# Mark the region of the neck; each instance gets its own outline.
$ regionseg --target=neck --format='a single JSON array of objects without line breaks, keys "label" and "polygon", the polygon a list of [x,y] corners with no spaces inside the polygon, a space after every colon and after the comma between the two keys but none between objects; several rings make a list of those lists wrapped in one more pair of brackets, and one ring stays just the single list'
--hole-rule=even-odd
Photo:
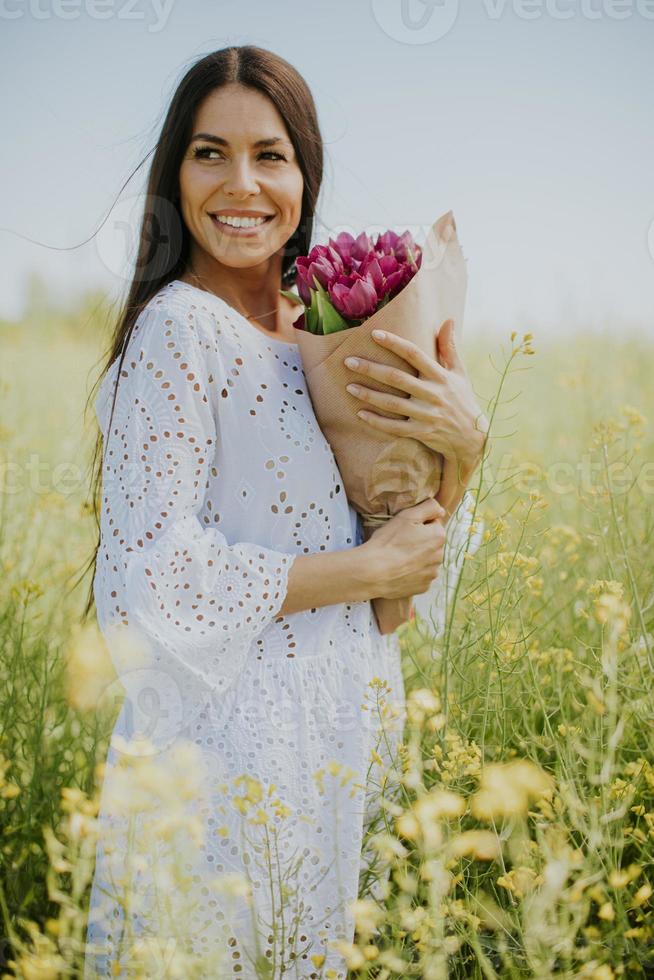
[{"label": "neck", "polygon": [[284,299],[279,292],[281,285],[281,257],[276,254],[258,265],[245,268],[232,268],[224,266],[203,251],[198,255],[192,255],[188,271],[196,274],[202,287],[216,293],[228,302],[274,331],[278,327],[279,309]]}]

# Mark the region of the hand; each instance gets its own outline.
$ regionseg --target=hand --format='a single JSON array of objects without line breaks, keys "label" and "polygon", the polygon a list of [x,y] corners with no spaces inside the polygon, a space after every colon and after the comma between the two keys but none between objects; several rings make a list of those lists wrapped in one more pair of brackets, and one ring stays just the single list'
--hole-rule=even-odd
[{"label": "hand", "polygon": [[469,378],[454,343],[454,320],[446,320],[440,329],[435,346],[436,359],[428,356],[413,343],[387,331],[383,337],[373,337],[380,345],[394,352],[419,372],[417,377],[405,370],[358,357],[356,366],[351,365],[348,357],[344,364],[356,373],[368,376],[407,393],[399,396],[381,392],[359,385],[357,391],[347,384],[347,391],[371,406],[409,417],[405,419],[390,419],[369,410],[356,413],[368,424],[389,434],[414,438],[449,459],[455,459],[471,472],[483,456],[489,422],[476,401]]},{"label": "hand", "polygon": [[406,598],[425,593],[439,573],[444,557],[446,533],[443,521],[445,514],[444,508],[433,498],[427,498],[418,504],[400,511],[373,531],[367,542],[359,546],[365,557],[366,572],[371,576],[373,597],[392,599]]}]

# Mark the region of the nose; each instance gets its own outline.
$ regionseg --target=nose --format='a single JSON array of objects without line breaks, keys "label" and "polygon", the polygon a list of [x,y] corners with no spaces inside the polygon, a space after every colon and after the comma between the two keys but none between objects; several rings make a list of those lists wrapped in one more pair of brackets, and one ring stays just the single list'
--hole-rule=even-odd
[{"label": "nose", "polygon": [[251,165],[246,155],[235,157],[228,167],[227,174],[225,178],[223,187],[226,192],[235,196],[244,196],[259,193],[259,185],[252,172]]}]

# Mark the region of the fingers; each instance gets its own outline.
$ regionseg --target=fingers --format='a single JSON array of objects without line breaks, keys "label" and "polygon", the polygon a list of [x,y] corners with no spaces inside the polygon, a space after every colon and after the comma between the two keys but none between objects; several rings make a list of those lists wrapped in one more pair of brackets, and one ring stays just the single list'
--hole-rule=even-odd
[{"label": "fingers", "polygon": [[442,505],[433,497],[430,497],[408,509],[412,512],[412,518],[422,521],[424,523],[438,520],[443,518],[446,512]]},{"label": "fingers", "polygon": [[428,356],[414,343],[395,334],[388,332],[382,332],[374,330],[371,335],[377,343],[393,351],[406,361],[424,377],[438,379],[442,374],[442,369],[437,360]]},{"label": "fingers", "polygon": [[371,377],[383,383],[417,397],[422,396],[424,391],[424,383],[413,375],[403,369],[362,358],[347,357],[344,361],[346,367],[355,373]]}]

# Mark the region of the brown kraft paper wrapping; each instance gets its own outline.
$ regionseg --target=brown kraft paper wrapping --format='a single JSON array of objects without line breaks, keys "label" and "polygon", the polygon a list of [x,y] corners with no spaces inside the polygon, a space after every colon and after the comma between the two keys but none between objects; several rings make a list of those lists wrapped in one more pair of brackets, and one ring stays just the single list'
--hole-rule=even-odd
[{"label": "brown kraft paper wrapping", "polygon": [[[357,376],[342,363],[347,356],[355,356],[398,367],[416,376],[418,372],[403,359],[375,342],[371,336],[372,329],[382,329],[411,341],[430,357],[436,358],[436,338],[444,320],[454,319],[456,339],[461,337],[467,282],[466,261],[457,237],[454,218],[452,210],[436,220],[429,230],[423,249],[421,266],[406,286],[383,307],[358,326],[327,335],[315,335],[305,330],[294,329],[316,418],[333,452],[342,477],[346,496],[361,516],[365,542],[379,525],[402,510],[438,494],[444,458],[413,438],[395,436],[377,430],[356,415],[365,404],[347,391],[345,386],[355,380],[374,390],[407,397],[406,393],[366,376]],[[373,598],[373,605],[380,633],[391,633],[411,616],[412,596],[400,598]],[[371,410],[388,418],[407,418],[370,405]]]}]

